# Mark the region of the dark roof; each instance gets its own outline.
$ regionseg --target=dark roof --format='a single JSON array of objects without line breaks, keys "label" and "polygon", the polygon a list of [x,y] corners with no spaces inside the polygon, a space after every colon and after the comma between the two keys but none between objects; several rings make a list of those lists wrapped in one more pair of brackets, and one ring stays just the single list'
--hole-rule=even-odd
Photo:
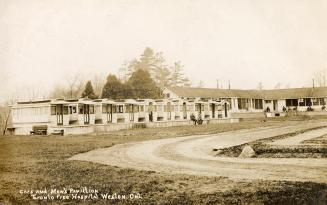
[{"label": "dark roof", "polygon": [[286,99],[305,98],[310,97],[314,98],[323,97],[327,97],[327,87],[307,88],[295,88],[285,89],[263,90],[254,90],[226,89],[204,88],[178,87],[168,87],[169,91],[170,90],[180,97],[193,98],[199,97],[200,98],[226,98],[235,97],[240,98],[263,99]]}]

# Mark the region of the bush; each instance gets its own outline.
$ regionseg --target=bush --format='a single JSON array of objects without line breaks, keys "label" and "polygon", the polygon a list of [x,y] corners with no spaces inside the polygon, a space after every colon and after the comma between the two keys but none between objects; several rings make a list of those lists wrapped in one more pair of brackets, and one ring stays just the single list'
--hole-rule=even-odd
[{"label": "bush", "polygon": [[310,105],[307,109],[308,112],[313,111],[315,110],[313,109]]}]

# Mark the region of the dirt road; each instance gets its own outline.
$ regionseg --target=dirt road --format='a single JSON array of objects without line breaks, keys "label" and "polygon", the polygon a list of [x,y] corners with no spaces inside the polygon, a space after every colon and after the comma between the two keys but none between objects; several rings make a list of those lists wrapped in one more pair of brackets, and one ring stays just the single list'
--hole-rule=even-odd
[{"label": "dirt road", "polygon": [[223,148],[238,145],[256,140],[306,129],[326,125],[324,122],[289,122],[285,125],[273,126],[269,127],[228,132],[212,135],[193,136],[164,139],[116,145],[109,148],[99,149],[73,156],[69,160],[77,160],[88,161],[126,168],[131,168],[141,170],[147,170],[170,173],[172,174],[176,173],[211,176],[221,176],[228,177],[232,179],[254,179],[277,180],[302,181],[310,181],[327,183],[327,159],[323,158],[310,159],[290,158],[281,159],[255,158],[243,159],[239,158],[217,157],[213,156],[212,148]]}]

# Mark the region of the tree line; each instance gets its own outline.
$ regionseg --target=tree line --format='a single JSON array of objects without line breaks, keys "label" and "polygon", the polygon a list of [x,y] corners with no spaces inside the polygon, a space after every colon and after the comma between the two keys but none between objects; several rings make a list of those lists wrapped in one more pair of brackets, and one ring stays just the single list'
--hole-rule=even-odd
[{"label": "tree line", "polygon": [[103,82],[99,76],[95,76],[92,80],[88,80],[87,82],[83,81],[79,75],[74,75],[67,78],[66,86],[57,86],[53,91],[50,97],[53,98],[78,98],[78,97],[94,99],[99,98],[124,99],[129,98],[161,98],[163,88],[169,86],[191,87],[191,82],[188,77],[186,77],[183,71],[183,67],[184,67],[180,61],[175,62],[171,65],[167,64],[162,52],[154,52],[152,48],[146,47],[143,53],[137,58],[133,59],[128,62],[123,64],[119,70],[120,74],[119,78],[113,74],[109,74],[104,82]]}]

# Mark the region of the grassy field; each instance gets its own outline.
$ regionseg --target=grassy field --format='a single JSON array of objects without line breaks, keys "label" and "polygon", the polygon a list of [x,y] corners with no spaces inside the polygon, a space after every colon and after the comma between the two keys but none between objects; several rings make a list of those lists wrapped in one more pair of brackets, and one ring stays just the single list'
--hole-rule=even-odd
[{"label": "grassy field", "polygon": [[[248,203],[257,204],[319,204],[322,194],[326,194],[326,184],[274,181],[262,181],[258,180],[246,181],[234,181],[221,177],[200,177],[184,175],[168,175],[154,172],[133,170],[80,161],[70,161],[66,159],[76,154],[98,148],[108,147],[121,143],[165,138],[195,134],[207,134],[262,126],[266,126],[281,123],[277,121],[265,122],[255,122],[242,122],[238,124],[230,124],[191,126],[164,128],[154,128],[119,131],[104,135],[60,136],[8,136],[0,137],[0,204],[44,204],[48,202],[55,203],[73,204],[77,202],[87,204],[93,203],[102,204],[215,204],[219,203],[232,204]],[[140,193],[143,199],[105,200],[34,200],[27,194],[20,194],[19,190],[31,190],[57,188],[71,188],[78,189],[82,187],[97,189],[100,193],[121,194]]]}]

